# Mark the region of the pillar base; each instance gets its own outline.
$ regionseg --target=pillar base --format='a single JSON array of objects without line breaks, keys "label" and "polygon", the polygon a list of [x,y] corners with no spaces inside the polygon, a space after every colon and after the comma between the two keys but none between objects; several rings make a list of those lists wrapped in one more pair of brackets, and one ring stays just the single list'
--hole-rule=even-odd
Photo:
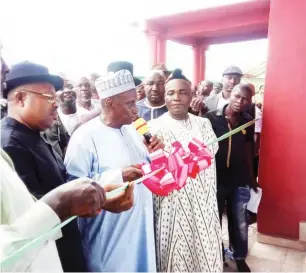
[{"label": "pillar base", "polygon": [[306,250],[306,242],[299,241],[297,240],[285,239],[283,238],[270,236],[259,233],[257,235],[257,241],[261,243],[279,246],[282,247],[294,249],[304,251]]}]

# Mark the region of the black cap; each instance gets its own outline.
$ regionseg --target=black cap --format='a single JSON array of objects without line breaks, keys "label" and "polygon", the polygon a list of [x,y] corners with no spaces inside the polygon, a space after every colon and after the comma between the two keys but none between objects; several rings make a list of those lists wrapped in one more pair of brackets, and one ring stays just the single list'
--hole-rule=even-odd
[{"label": "black cap", "polygon": [[48,68],[44,66],[27,61],[25,61],[14,65],[11,69],[11,71],[7,74],[6,87],[3,92],[4,98],[7,98],[8,93],[13,89],[21,85],[26,84],[42,82],[45,83],[45,82],[54,85],[56,91],[62,89],[64,82],[62,78],[58,76],[49,74]]},{"label": "black cap", "polygon": [[125,61],[117,61],[109,64],[107,68],[107,72],[116,72],[124,69],[130,71],[134,79],[134,82],[136,87],[141,84],[142,81],[134,76],[133,71],[133,64],[129,62]]},{"label": "black cap", "polygon": [[223,77],[225,75],[237,75],[242,76],[244,75],[242,71],[239,67],[235,66],[231,66],[227,68],[226,68],[223,73]]}]

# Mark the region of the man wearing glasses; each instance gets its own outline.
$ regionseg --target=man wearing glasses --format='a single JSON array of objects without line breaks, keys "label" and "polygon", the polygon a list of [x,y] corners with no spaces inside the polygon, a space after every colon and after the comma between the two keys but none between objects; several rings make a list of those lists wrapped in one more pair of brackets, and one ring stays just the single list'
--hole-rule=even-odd
[{"label": "man wearing glasses", "polygon": [[[57,106],[56,91],[62,89],[63,85],[63,81],[62,77],[50,75],[48,69],[43,66],[29,62],[23,62],[15,65],[7,75],[6,84],[3,95],[8,101],[8,116],[1,120],[1,146],[10,157],[14,163],[16,171],[29,190],[35,197],[39,199],[47,193],[66,182],[66,170],[61,157],[53,150],[52,146],[46,143],[41,137],[40,132],[44,131],[52,126],[57,118]],[[73,221],[62,229],[63,237],[56,242],[63,268],[64,271],[77,272],[86,271],[82,250],[80,236],[78,230],[76,221]]]}]

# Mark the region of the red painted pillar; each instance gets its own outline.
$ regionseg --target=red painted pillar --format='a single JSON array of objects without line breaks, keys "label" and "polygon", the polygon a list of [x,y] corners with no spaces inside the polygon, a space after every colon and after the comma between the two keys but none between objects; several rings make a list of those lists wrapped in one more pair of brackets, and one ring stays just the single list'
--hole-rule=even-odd
[{"label": "red painted pillar", "polygon": [[206,54],[205,54],[207,47],[205,46],[204,46],[197,45],[193,46],[193,84],[196,85],[205,78],[206,60]]},{"label": "red painted pillar", "polygon": [[151,65],[153,65],[157,63],[164,63],[165,65],[166,59],[166,40],[162,34],[155,32],[149,32],[147,34],[149,42],[150,53],[151,57]]},{"label": "red painted pillar", "polygon": [[147,35],[149,44],[150,60],[151,66],[157,63],[157,37],[156,33],[151,32],[147,33]]},{"label": "red painted pillar", "polygon": [[156,37],[158,37],[157,42],[157,62],[160,63],[164,63],[165,65],[166,59],[166,41],[163,35],[161,34]]},{"label": "red painted pillar", "polygon": [[299,221],[306,221],[306,128],[305,124],[306,110],[305,102],[306,92],[305,86],[306,70],[306,60],[305,56],[306,48],[306,0],[297,0],[293,2],[286,0],[271,0],[269,27],[269,49],[266,78],[264,105],[263,127],[260,160],[259,181],[263,189],[263,197],[258,216],[258,228],[260,233],[286,238],[299,239]]}]

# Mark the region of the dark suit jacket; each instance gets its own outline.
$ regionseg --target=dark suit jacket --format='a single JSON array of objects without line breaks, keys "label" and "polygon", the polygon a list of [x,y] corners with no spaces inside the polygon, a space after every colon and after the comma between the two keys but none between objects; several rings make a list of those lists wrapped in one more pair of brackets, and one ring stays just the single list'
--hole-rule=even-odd
[{"label": "dark suit jacket", "polygon": [[[18,174],[29,190],[36,198],[40,198],[52,190],[66,182],[66,169],[60,156],[53,150],[51,145],[47,144],[41,137],[39,132],[31,129],[9,117],[5,117],[1,122],[1,145],[5,152],[10,156],[14,163],[15,169]],[[79,231],[75,220],[62,229],[63,237],[56,242],[63,269],[65,272],[82,272],[86,270]]]}]

